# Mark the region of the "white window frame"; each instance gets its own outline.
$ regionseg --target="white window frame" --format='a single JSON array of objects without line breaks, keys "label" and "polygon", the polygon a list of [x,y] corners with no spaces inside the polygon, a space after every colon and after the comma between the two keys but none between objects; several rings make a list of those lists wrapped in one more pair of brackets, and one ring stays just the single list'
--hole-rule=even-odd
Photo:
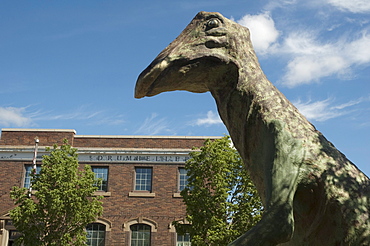
[{"label": "white window frame", "polygon": [[[189,233],[185,233],[184,235],[180,235],[176,233],[176,246],[191,246],[191,242]],[[180,240],[179,241],[179,236],[182,239]]]},{"label": "white window frame", "polygon": [[[100,185],[96,185],[98,188],[97,192],[108,192],[109,186],[108,184],[109,180],[109,167],[107,166],[91,166],[91,168],[95,175],[96,180],[97,179],[101,178],[103,180],[101,181],[105,181],[105,185],[104,184],[103,182]],[[93,170],[96,169],[102,169],[106,170],[106,178],[101,176],[105,176],[105,173],[100,173]],[[105,187],[105,189],[103,189],[103,186],[105,186]]]},{"label": "white window frame", "polygon": [[[137,223],[130,226],[130,246],[152,245],[151,244],[151,239],[152,235],[151,230],[151,226],[147,224],[143,223]],[[139,231],[138,229],[137,233],[133,233],[136,231],[133,231],[133,227],[135,227],[135,226],[139,227],[141,226],[146,227],[147,230],[143,231]],[[133,244],[134,240],[137,241],[135,244]],[[145,234],[149,236],[146,238],[145,238]],[[133,236],[136,235],[136,237]],[[145,244],[142,243],[146,242],[145,243]]]},{"label": "white window frame", "polygon": [[153,220],[140,216],[140,217],[133,219],[132,219],[128,221],[123,224],[123,229],[125,232],[129,232],[129,244],[130,246],[132,245],[131,243],[132,233],[131,226],[137,224],[144,224],[150,227],[150,236],[152,240],[153,234],[153,233],[157,232],[158,224],[158,223]]},{"label": "white window frame", "polygon": [[[92,238],[90,239],[95,240],[91,243],[93,244],[87,244],[87,241],[86,243],[87,245],[94,246],[105,246],[106,239],[106,235],[107,227],[105,224],[97,222],[93,222],[95,223],[91,223],[87,226],[98,226],[98,230],[94,230],[94,228],[93,227],[92,234],[96,236],[94,237],[93,235]],[[89,240],[89,229],[88,231],[86,227],[87,236],[87,240]],[[104,236],[102,238],[101,236],[101,232],[104,232]],[[95,241],[101,239],[104,241],[98,242],[96,245],[97,241]],[[101,226],[104,230],[105,231],[101,230],[100,229]]]},{"label": "white window frame", "polygon": [[[134,191],[137,192],[137,191],[141,192],[145,191],[151,193],[153,189],[153,168],[151,167],[135,167],[135,178]],[[150,170],[150,179],[146,178],[148,177],[148,173],[138,173],[138,170]]]},{"label": "white window frame", "polygon": [[[25,164],[24,167],[24,174],[23,183],[23,187],[29,189],[30,187],[31,181],[31,177],[30,175],[33,168],[33,165],[31,164]],[[39,174],[41,170],[41,166],[42,165],[38,164],[36,166],[36,174]]]},{"label": "white window frame", "polygon": [[[188,179],[189,175],[188,177],[187,172],[185,168],[186,167],[179,167],[178,170],[178,191],[180,192],[185,188],[188,183],[187,179]],[[186,173],[185,174],[181,172],[182,170]],[[181,183],[183,182],[184,184]]]}]

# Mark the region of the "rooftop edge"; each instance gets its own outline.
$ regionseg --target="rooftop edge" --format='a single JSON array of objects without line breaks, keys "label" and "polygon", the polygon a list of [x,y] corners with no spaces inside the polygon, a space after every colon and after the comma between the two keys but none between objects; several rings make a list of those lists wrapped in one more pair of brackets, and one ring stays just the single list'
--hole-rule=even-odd
[{"label": "rooftop edge", "polygon": [[8,132],[12,131],[17,132],[71,132],[75,134],[74,138],[144,138],[151,139],[155,138],[186,139],[218,139],[223,137],[221,136],[174,136],[152,135],[76,135],[76,130],[72,129],[46,129],[18,128],[2,128],[1,131],[4,132]]}]

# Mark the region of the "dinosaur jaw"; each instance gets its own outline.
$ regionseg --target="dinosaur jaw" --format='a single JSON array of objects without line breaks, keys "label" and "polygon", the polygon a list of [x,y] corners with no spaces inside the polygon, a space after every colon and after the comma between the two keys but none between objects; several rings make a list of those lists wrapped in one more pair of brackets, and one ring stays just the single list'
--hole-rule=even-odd
[{"label": "dinosaur jaw", "polygon": [[168,62],[165,60],[163,60],[157,63],[158,64],[153,65],[154,62],[143,71],[139,76],[136,83],[135,90],[135,98],[142,98],[146,96],[153,96],[158,94],[161,92],[155,93],[153,92],[153,88],[158,88],[154,85],[158,84],[156,82],[161,73],[168,67]]},{"label": "dinosaur jaw", "polygon": [[166,59],[156,62],[158,63],[153,64],[154,62],[140,74],[135,87],[135,98],[141,98],[147,96],[151,97],[166,91],[170,91],[181,90],[196,93],[203,93],[209,91],[208,86],[207,86],[212,80],[213,75],[216,75],[220,69],[224,64],[221,60],[216,57],[203,57],[190,60],[183,58],[174,59],[174,58],[167,57]]},{"label": "dinosaur jaw", "polygon": [[166,57],[168,58],[157,62],[156,64],[152,64],[141,73],[138,78],[135,89],[135,98],[141,98],[147,96],[154,96],[163,92],[170,91],[180,90],[184,90],[192,92],[201,93],[209,90],[203,85],[204,82],[199,80],[197,73],[192,71],[192,67],[193,68],[198,66],[199,62],[195,61],[189,61],[185,59],[173,59]]}]

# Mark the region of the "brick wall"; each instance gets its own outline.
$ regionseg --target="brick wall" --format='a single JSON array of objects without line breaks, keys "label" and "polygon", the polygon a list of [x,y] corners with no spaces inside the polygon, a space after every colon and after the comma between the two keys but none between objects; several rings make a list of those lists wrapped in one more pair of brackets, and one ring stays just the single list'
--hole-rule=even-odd
[{"label": "brick wall", "polygon": [[157,232],[152,234],[152,245],[171,245],[174,237],[169,231],[169,226],[172,221],[184,218],[185,214],[185,207],[181,198],[173,198],[173,194],[177,191],[177,174],[179,165],[142,165],[153,168],[153,184],[152,191],[156,195],[150,198],[142,197],[130,197],[128,194],[134,190],[134,168],[141,165],[131,165],[109,164],[109,175],[108,188],[112,195],[103,199],[104,205],[104,210],[103,217],[112,223],[112,228],[110,242],[108,245],[125,245],[123,240],[128,238],[122,225],[132,220],[142,217],[155,221],[158,225]]},{"label": "brick wall", "polygon": [[0,159],[0,166],[1,170],[0,175],[0,216],[4,215],[6,213],[13,207],[13,203],[10,198],[10,192],[13,186],[20,186],[24,183],[22,182],[23,176],[23,163],[18,161],[1,161]]},{"label": "brick wall", "polygon": [[216,138],[214,137],[186,137],[178,136],[180,137],[172,136],[102,136],[76,135],[76,130],[52,129],[2,129],[0,145],[20,145],[33,146],[35,143],[35,138],[38,137],[40,146],[51,146],[55,144],[61,145],[64,139],[67,139],[69,144],[76,148],[80,147],[103,148],[143,148],[190,149],[195,146],[198,147],[203,145],[205,138]]},{"label": "brick wall", "polygon": [[[108,183],[108,192],[103,200],[104,213],[100,219],[111,225],[111,230],[106,233],[106,246],[129,245],[130,231],[126,224],[139,218],[151,220],[157,225],[156,232],[152,232],[152,246],[171,246],[176,244],[175,233],[170,231],[169,227],[172,221],[184,218],[185,214],[185,206],[181,198],[173,195],[178,192],[178,168],[183,167],[185,163],[127,163],[123,162],[109,163],[79,162],[83,165],[88,164],[92,166],[105,166],[109,168]],[[39,146],[50,146],[55,143],[61,144],[64,138],[68,139],[69,143],[77,148],[81,148],[85,151],[89,151],[89,148],[95,148],[91,151],[96,151],[96,148],[112,148],[124,151],[124,149],[145,150],[152,149],[154,152],[161,149],[171,149],[187,151],[195,146],[200,147],[203,143],[206,137],[177,137],[139,136],[80,136],[73,130],[7,129],[3,129],[0,142],[0,150],[23,148],[20,146],[29,146],[22,149],[32,152],[36,135],[39,139]],[[23,186],[24,164],[31,164],[31,160],[9,160],[0,158],[0,216],[4,215],[14,206],[8,194],[13,186]],[[135,172],[135,166],[151,167],[153,171],[152,190],[154,197],[145,197],[129,196],[130,192],[134,192]],[[0,234],[0,246],[2,239]]]},{"label": "brick wall", "polygon": [[102,136],[98,137],[80,136],[75,136],[74,141],[74,147],[98,147],[121,148],[166,148],[170,149],[174,148],[185,149],[190,149],[195,146],[199,147],[203,145],[204,138],[195,138],[169,137],[168,138],[162,137],[139,137],[141,136],[133,137],[106,137]]},{"label": "brick wall", "polygon": [[73,145],[73,140],[76,133],[74,130],[70,130],[58,129],[55,130],[51,129],[2,129],[1,136],[0,145],[15,145],[13,146],[21,145],[19,146],[28,145],[35,145],[35,138],[38,137],[41,145],[46,146],[52,146],[55,144],[61,145],[66,138],[70,144]]}]

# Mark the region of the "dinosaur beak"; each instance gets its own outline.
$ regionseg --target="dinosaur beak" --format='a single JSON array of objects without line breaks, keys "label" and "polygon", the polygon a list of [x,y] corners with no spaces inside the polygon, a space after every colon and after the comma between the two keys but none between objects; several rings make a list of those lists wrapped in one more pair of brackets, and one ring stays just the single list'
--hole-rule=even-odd
[{"label": "dinosaur beak", "polygon": [[205,83],[210,76],[211,71],[221,62],[225,62],[228,58],[221,50],[227,46],[226,30],[223,21],[224,17],[217,13],[212,13],[200,12],[173,42],[158,55],[155,59],[139,76],[136,83],[135,92],[135,98],[141,98],[147,96],[153,96],[165,91],[184,90],[197,93],[201,93],[209,91]]},{"label": "dinosaur beak", "polygon": [[[165,60],[154,60],[139,76],[136,83],[135,90],[135,98],[142,98],[146,96],[154,96],[153,93],[153,88],[155,88],[156,81],[159,76],[168,66],[168,62]],[[160,93],[155,93],[158,94]]]},{"label": "dinosaur beak", "polygon": [[165,91],[171,91],[184,89],[186,88],[182,88],[181,84],[185,85],[188,82],[184,81],[185,77],[183,73],[183,67],[189,63],[187,59],[178,56],[174,54],[172,47],[170,46],[160,53],[156,59],[140,74],[137,80],[135,90],[135,98],[141,98],[147,96],[153,96]]},{"label": "dinosaur beak", "polygon": [[202,93],[208,91],[208,89],[205,85],[206,78],[206,74],[198,74],[202,69],[206,63],[203,63],[196,59],[192,60],[181,57],[168,56],[164,59],[159,60],[157,59],[151,64],[139,75],[135,89],[135,98],[141,98],[147,96],[154,96],[163,92],[168,91],[183,90],[198,93]]},{"label": "dinosaur beak", "polygon": [[[135,90],[135,98],[141,98],[147,96],[153,96],[161,93],[167,91],[184,90],[192,92],[204,92],[209,90],[203,86],[204,82],[199,80],[199,75],[194,71],[200,63],[196,60],[202,55],[201,47],[192,46],[193,41],[183,33],[157,56],[153,62],[140,74],[137,80]],[[179,42],[180,39],[184,42]]]}]

